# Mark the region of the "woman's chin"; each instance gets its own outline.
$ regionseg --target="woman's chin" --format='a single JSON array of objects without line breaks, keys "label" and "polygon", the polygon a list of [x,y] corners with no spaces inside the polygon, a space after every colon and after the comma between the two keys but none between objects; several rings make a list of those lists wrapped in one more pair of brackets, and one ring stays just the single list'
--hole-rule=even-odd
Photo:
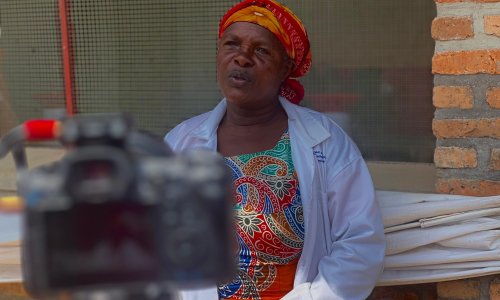
[{"label": "woman's chin", "polygon": [[240,92],[231,92],[233,93],[229,93],[225,94],[225,97],[228,102],[235,104],[239,104],[250,103],[252,98],[250,97],[249,97],[248,93]]}]

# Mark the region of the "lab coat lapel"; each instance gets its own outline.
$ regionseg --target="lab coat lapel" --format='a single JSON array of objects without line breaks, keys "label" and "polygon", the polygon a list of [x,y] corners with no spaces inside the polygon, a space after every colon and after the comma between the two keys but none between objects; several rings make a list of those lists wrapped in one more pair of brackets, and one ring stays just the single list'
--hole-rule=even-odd
[{"label": "lab coat lapel", "polygon": [[[321,159],[315,151],[325,139],[329,138],[330,134],[320,122],[313,118],[311,114],[316,112],[298,111],[304,109],[290,103],[284,99],[280,99],[289,119],[289,128],[292,150],[292,156],[299,181],[302,202],[304,211],[305,233],[303,255],[308,255],[316,253],[321,253],[321,251],[314,251],[316,244],[317,234],[321,235],[324,225],[324,220],[318,216],[322,216],[322,212],[320,212],[321,202],[324,197],[320,184],[323,180],[316,177],[324,175],[320,172],[317,159]],[[302,258],[297,267],[297,271],[294,283],[295,286],[308,280],[310,264],[306,264]]]}]

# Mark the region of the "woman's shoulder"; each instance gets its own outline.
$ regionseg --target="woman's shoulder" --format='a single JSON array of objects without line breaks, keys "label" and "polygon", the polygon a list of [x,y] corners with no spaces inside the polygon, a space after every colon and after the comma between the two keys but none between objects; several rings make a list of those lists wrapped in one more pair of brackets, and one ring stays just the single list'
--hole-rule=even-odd
[{"label": "woman's shoulder", "polygon": [[310,125],[315,122],[320,128],[326,132],[328,137],[320,144],[322,151],[327,152],[331,155],[338,158],[334,161],[343,161],[347,164],[362,157],[358,147],[347,131],[341,126],[328,114],[314,110],[310,108],[300,106],[296,106],[296,113],[302,120],[306,127],[312,128],[316,133],[318,127]]},{"label": "woman's shoulder", "polygon": [[211,127],[208,129],[212,130],[216,127],[221,117],[224,113],[226,108],[226,103],[224,98],[211,110],[200,114],[183,121],[176,126],[167,134],[166,139],[169,135],[178,134],[186,134],[192,131],[197,128],[206,127]]},{"label": "woman's shoulder", "polygon": [[199,128],[209,118],[211,111],[194,116],[190,118],[183,121],[177,125],[166,134],[164,140],[172,147],[179,142],[179,141],[188,137],[188,135],[192,133],[194,129]]},{"label": "woman's shoulder", "polygon": [[170,132],[187,130],[190,131],[194,128],[196,128],[200,126],[207,120],[211,112],[212,111],[208,111],[208,112],[203,113],[189,118],[183,121],[174,127]]},{"label": "woman's shoulder", "polygon": [[306,122],[314,120],[316,122],[327,131],[332,135],[336,136],[349,137],[345,130],[330,116],[326,113],[317,111],[311,108],[306,107],[297,105],[294,105],[296,113],[300,118]]}]

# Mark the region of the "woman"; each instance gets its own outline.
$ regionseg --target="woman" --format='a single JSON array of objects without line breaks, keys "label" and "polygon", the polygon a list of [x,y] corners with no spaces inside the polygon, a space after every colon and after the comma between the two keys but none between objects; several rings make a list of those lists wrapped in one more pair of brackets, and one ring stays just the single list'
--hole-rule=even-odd
[{"label": "woman", "polygon": [[219,284],[217,288],[182,292],[183,299],[349,299],[365,299],[373,288],[382,268],[385,245],[381,220],[374,198],[374,189],[366,166],[356,146],[336,124],[322,114],[296,105],[304,94],[302,86],[294,78],[307,74],[311,61],[307,34],[299,19],[289,10],[273,0],[247,0],[238,4],[227,12],[220,24],[217,60],[217,73],[218,85],[225,98],[211,111],[183,122],[166,135],[165,141],[176,151],[200,147],[212,149],[221,153],[232,170],[236,193],[234,207],[238,246],[238,276],[231,281]]}]

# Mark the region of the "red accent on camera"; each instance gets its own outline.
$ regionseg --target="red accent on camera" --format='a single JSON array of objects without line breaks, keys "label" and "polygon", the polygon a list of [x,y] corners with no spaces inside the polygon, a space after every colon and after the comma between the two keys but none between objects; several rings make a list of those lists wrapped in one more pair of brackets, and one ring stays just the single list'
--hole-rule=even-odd
[{"label": "red accent on camera", "polygon": [[59,121],[53,120],[31,120],[25,122],[24,125],[26,137],[26,140],[30,141],[45,140],[53,140],[58,137],[59,133]]}]

